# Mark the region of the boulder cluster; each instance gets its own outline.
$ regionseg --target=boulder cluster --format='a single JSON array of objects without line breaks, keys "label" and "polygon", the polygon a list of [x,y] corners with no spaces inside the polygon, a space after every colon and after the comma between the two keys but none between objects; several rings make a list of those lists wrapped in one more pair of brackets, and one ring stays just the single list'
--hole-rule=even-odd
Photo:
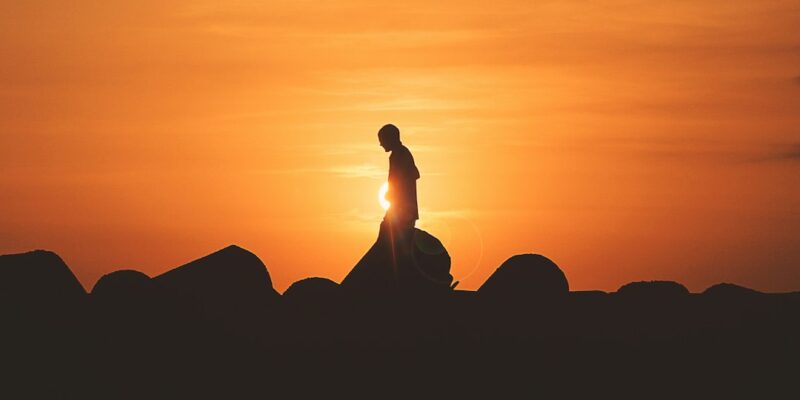
[{"label": "boulder cluster", "polygon": [[415,235],[413,253],[398,268],[379,239],[341,283],[318,277],[302,279],[281,293],[274,290],[268,269],[255,254],[233,245],[153,277],[134,270],[120,270],[102,276],[88,294],[59,256],[46,250],[0,256],[0,313],[4,321],[1,337],[9,398],[124,398],[251,397],[286,392],[305,397],[335,388],[382,398],[377,393],[475,394],[478,386],[501,398],[501,390],[527,394],[545,388],[564,390],[573,382],[583,382],[571,392],[602,382],[651,387],[669,376],[670,388],[687,388],[699,376],[709,385],[727,382],[780,385],[783,376],[793,383],[791,362],[800,354],[800,293],[767,294],[732,284],[716,284],[702,293],[691,293],[678,282],[648,281],[625,284],[615,292],[571,291],[566,274],[554,261],[537,254],[515,255],[500,265],[477,291],[454,290],[449,255],[439,240],[419,229]]}]

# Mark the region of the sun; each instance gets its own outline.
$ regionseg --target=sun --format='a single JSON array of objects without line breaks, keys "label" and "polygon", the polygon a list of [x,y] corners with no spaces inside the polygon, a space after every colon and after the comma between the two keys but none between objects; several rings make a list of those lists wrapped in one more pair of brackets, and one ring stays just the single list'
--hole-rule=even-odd
[{"label": "sun", "polygon": [[381,206],[384,210],[388,210],[389,209],[391,204],[386,198],[386,193],[387,195],[389,189],[389,185],[386,181],[380,188],[378,194],[378,200]]}]

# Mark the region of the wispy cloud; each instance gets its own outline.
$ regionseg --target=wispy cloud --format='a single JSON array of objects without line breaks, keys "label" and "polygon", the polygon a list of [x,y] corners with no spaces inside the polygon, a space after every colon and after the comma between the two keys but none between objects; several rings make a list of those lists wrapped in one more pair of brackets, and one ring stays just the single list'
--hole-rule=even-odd
[{"label": "wispy cloud", "polygon": [[800,161],[800,143],[785,143],[771,146],[765,150],[762,150],[759,154],[748,159],[747,162],[752,162],[756,163],[763,162]]},{"label": "wispy cloud", "polygon": [[[324,168],[325,167],[313,168],[275,169],[269,170],[253,170],[252,173],[262,175],[288,175],[311,174],[325,174],[334,175],[341,178],[355,178],[378,179],[385,179],[388,174],[388,167],[380,167],[365,164],[363,165],[343,165]],[[433,171],[426,171],[425,174],[426,177],[443,175],[442,173]]]},{"label": "wispy cloud", "polygon": [[345,178],[378,178],[385,177],[387,173],[386,169],[377,167],[373,165],[364,164],[362,165],[348,165],[333,167],[327,169],[324,171]]},{"label": "wispy cloud", "polygon": [[[374,154],[382,154],[383,150],[379,146],[376,133],[374,142],[345,143],[327,144],[307,144],[291,146],[286,146],[287,150],[320,154],[328,156],[344,156]],[[408,146],[413,153],[439,153],[447,151],[452,152],[454,149],[436,145],[428,144],[408,143]],[[414,139],[408,139],[404,138],[403,142],[414,142]]]},{"label": "wispy cloud", "polygon": [[716,139],[688,138],[670,138],[662,137],[644,138],[607,136],[580,143],[572,143],[568,145],[546,140],[513,140],[501,142],[505,145],[515,147],[540,148],[546,151],[551,151],[556,148],[562,151],[591,151],[595,153],[604,152],[637,154],[658,157],[664,157],[684,159],[703,159],[718,162],[729,162],[738,163],[775,161],[786,160],[800,160],[800,143],[768,144],[754,142],[746,143]]},{"label": "wispy cloud", "polygon": [[479,214],[485,212],[471,209],[436,210],[422,208],[419,214],[427,219],[468,219],[473,218]]},{"label": "wispy cloud", "polygon": [[251,172],[258,174],[283,175],[311,174],[331,174],[343,178],[368,178],[373,179],[384,178],[387,174],[386,168],[380,168],[376,166],[367,164],[360,165],[344,165],[328,167],[320,167],[285,169],[255,170]]},{"label": "wispy cloud", "polygon": [[793,148],[786,153],[787,158],[793,159],[796,160],[800,160],[800,143],[793,145]]},{"label": "wispy cloud", "polygon": [[785,160],[800,161],[800,143],[794,143],[782,146],[775,152],[771,158],[775,160]]}]

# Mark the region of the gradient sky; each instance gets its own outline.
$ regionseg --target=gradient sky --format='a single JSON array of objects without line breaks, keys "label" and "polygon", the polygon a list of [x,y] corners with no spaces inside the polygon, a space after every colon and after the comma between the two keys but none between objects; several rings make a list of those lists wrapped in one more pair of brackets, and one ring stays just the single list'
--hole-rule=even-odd
[{"label": "gradient sky", "polygon": [[4,1],[0,19],[0,254],[47,248],[62,256],[88,290],[102,274],[129,267],[155,275],[233,243],[251,250],[265,262],[279,291],[303,277],[324,276],[339,282],[375,240],[382,213],[376,194],[387,175],[388,157],[377,144],[376,131],[386,122],[397,124],[419,167],[420,226],[442,239],[453,257],[453,273],[464,289],[476,289],[508,256],[529,252],[547,255],[563,268],[573,289],[613,290],[632,280],[677,279],[695,292],[721,280],[769,291],[800,290],[800,3],[796,1],[513,1],[381,2],[375,1],[252,2]]}]

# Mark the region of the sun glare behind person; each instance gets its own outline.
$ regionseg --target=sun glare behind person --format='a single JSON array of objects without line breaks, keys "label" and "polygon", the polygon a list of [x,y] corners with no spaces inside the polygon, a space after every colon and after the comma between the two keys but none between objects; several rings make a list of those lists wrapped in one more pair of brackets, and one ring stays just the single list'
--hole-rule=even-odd
[{"label": "sun glare behind person", "polygon": [[389,188],[389,184],[390,183],[386,182],[379,188],[378,199],[381,206],[384,210],[388,210],[389,209],[391,204],[386,198],[386,194],[388,193]]}]

